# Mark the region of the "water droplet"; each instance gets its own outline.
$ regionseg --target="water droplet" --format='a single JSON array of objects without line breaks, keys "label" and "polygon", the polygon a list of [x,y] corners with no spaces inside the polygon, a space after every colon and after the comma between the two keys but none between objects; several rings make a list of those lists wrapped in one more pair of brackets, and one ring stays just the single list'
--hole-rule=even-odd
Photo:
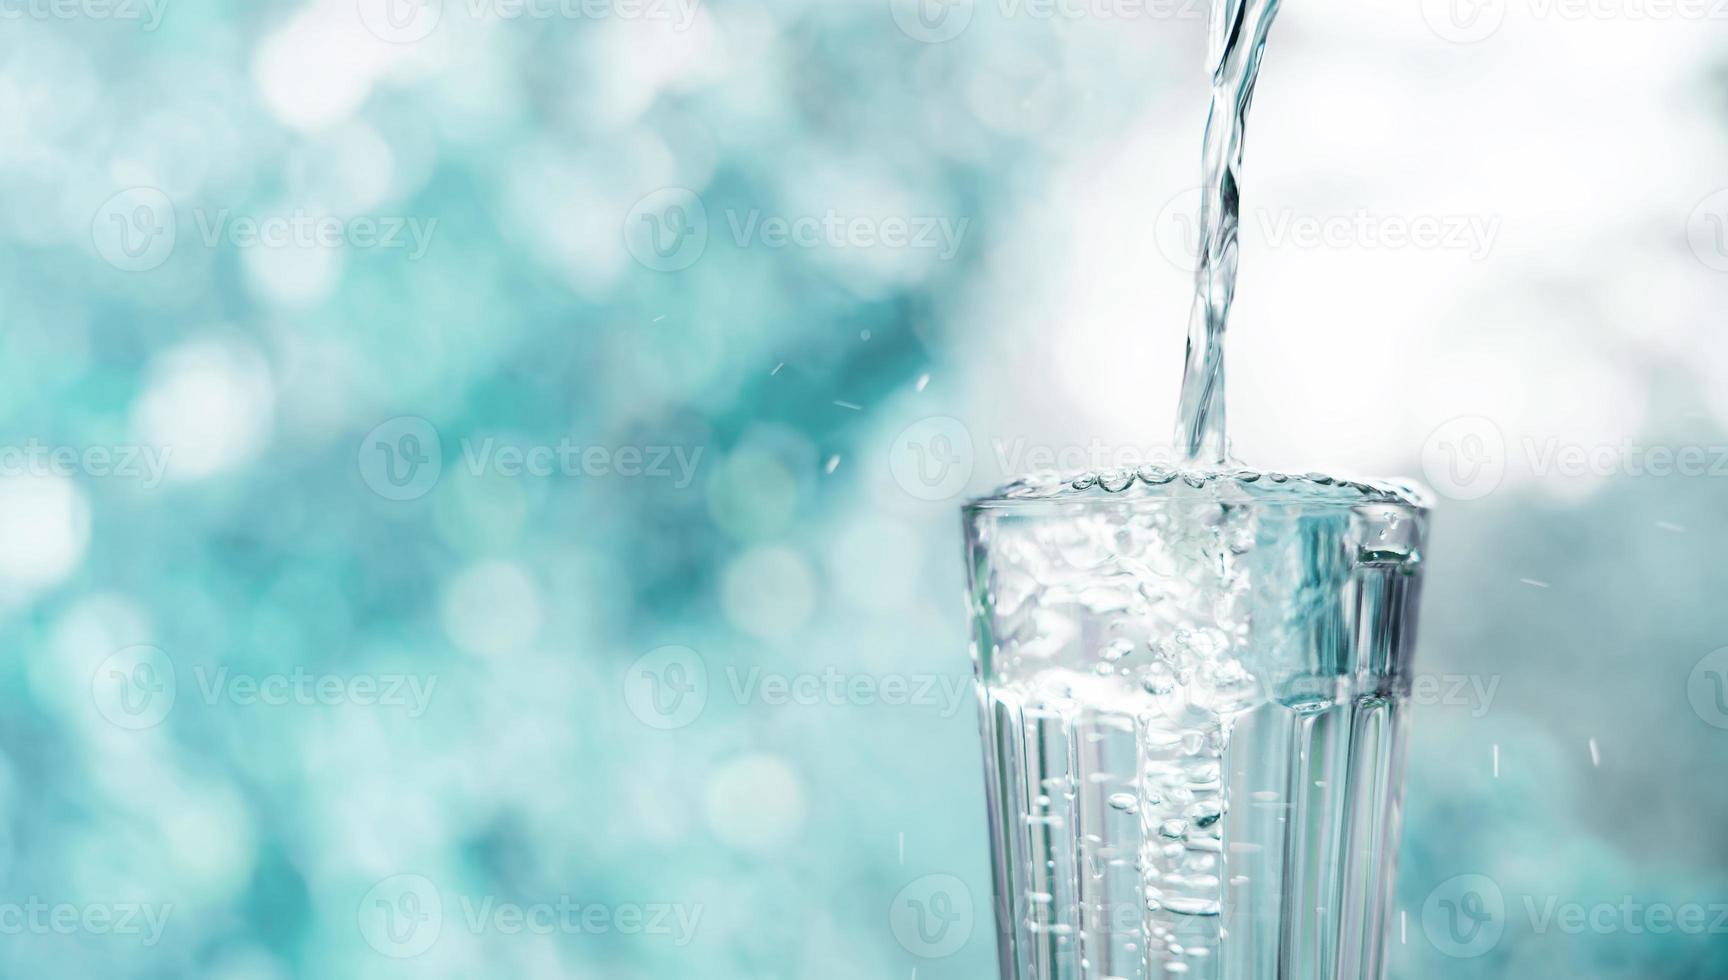
[{"label": "water droplet", "polygon": [[1139,806],[1137,798],[1132,793],[1117,793],[1111,795],[1107,801],[1110,806],[1118,810],[1130,813],[1136,812]]}]

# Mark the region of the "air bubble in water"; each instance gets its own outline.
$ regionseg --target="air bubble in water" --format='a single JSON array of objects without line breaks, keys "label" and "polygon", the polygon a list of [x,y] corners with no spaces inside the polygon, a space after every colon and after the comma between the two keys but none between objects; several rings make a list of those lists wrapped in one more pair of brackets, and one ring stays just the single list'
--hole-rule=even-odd
[{"label": "air bubble in water", "polygon": [[1141,685],[1146,692],[1157,697],[1162,697],[1172,694],[1176,685],[1176,680],[1168,665],[1160,662],[1149,665],[1141,675]]},{"label": "air bubble in water", "polygon": [[1218,801],[1211,799],[1194,802],[1188,807],[1184,814],[1192,821],[1194,826],[1202,829],[1210,827],[1222,817],[1222,810]]},{"label": "air bubble in water", "polygon": [[1134,472],[1127,470],[1109,470],[1099,475],[1099,486],[1106,491],[1112,493],[1119,493],[1131,486],[1134,480]]},{"label": "air bubble in water", "polygon": [[1172,912],[1185,915],[1198,916],[1218,916],[1221,911],[1220,903],[1215,900],[1203,899],[1180,896],[1166,896],[1164,900],[1165,907]]}]

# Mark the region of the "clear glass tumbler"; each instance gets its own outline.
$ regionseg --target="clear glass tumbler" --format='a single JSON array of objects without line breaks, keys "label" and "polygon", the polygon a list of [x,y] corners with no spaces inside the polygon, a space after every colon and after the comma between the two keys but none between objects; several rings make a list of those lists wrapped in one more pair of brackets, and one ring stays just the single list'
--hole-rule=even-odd
[{"label": "clear glass tumbler", "polygon": [[1004,980],[1379,978],[1382,972],[1398,834],[1403,730],[1427,510],[1416,487],[1244,471],[1192,475],[1149,467],[1064,482],[1026,479],[965,508],[975,659],[981,691],[1001,970]]}]

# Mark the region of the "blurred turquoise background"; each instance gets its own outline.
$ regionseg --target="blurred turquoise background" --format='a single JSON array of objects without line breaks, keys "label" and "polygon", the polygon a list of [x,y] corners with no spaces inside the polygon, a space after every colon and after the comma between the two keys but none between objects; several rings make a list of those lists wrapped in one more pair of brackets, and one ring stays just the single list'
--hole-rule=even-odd
[{"label": "blurred turquoise background", "polygon": [[[15,0],[0,6],[0,667],[0,977],[986,978],[994,969],[981,767],[962,614],[957,502],[1027,467],[1095,467],[1164,441],[1176,401],[1202,113],[1205,5],[1186,1],[741,0]],[[1240,312],[1231,336],[1231,420],[1238,454],[1262,465],[1419,474],[1440,490],[1420,651],[1393,975],[1400,977],[1728,978],[1728,579],[1720,545],[1728,528],[1727,43],[1709,10],[1290,0],[1269,55],[1251,141]]]}]

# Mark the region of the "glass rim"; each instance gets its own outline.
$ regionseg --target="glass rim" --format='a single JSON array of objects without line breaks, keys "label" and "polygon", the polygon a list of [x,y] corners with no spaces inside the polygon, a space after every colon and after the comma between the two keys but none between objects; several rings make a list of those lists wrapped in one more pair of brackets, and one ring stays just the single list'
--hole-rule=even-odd
[{"label": "glass rim", "polygon": [[1185,474],[1143,467],[1138,470],[1066,478],[1053,473],[1033,474],[962,503],[962,511],[969,515],[995,511],[1071,510],[1075,508],[1144,506],[1164,508],[1222,503],[1267,510],[1349,511],[1364,506],[1396,506],[1428,514],[1436,504],[1433,492],[1418,482],[1405,478],[1383,479],[1343,478],[1315,472],[1292,474],[1269,471],[1232,470]]}]

